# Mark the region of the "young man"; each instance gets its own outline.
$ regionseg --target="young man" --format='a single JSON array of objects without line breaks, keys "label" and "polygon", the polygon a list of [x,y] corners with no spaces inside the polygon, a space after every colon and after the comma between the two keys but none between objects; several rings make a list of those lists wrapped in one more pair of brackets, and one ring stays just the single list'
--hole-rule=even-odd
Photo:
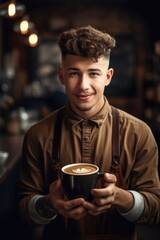
[{"label": "young man", "polygon": [[[22,219],[31,226],[45,226],[43,239],[86,239],[106,239],[136,239],[135,223],[148,224],[156,224],[160,222],[160,185],[157,168],[158,162],[158,149],[150,128],[143,122],[121,110],[115,111],[109,104],[104,94],[104,88],[110,84],[114,70],[109,67],[110,50],[115,46],[115,39],[108,34],[88,26],[63,32],[59,37],[58,41],[62,55],[62,63],[58,71],[60,81],[65,87],[69,102],[63,108],[56,111],[30,128],[24,138],[22,153],[22,165],[19,184],[19,208]],[[89,203],[82,198],[68,200],[64,194],[60,178],[57,173],[56,166],[61,167],[69,163],[87,162],[98,165],[101,172],[104,172],[103,187],[92,190],[93,200]]]}]

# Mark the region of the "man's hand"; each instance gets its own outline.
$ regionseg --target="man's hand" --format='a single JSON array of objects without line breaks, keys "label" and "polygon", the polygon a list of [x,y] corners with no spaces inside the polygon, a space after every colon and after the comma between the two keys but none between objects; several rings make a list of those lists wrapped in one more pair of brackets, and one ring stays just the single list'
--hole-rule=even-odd
[{"label": "man's hand", "polygon": [[97,215],[106,211],[114,204],[116,196],[116,180],[117,180],[115,175],[106,173],[107,174],[104,174],[103,184],[103,188],[92,189],[91,194],[92,194],[94,198],[92,202],[91,203],[87,202],[84,202],[83,205],[91,215]]},{"label": "man's hand", "polygon": [[91,215],[97,215],[106,211],[113,205],[115,205],[118,210],[123,213],[125,213],[127,212],[133,207],[134,201],[133,195],[129,192],[116,186],[116,182],[117,180],[115,175],[107,173],[106,174],[105,172],[103,182],[104,180],[104,188],[94,189],[91,192],[94,198],[92,202],[91,203],[87,202],[84,202],[83,205]]},{"label": "man's hand", "polygon": [[85,215],[87,211],[84,207],[83,205],[85,201],[83,198],[79,198],[72,200],[67,200],[64,194],[61,182],[61,180],[59,179],[51,184],[50,187],[49,192],[49,196],[50,202],[54,209],[55,209],[61,214],[66,217],[75,219],[79,219]]}]

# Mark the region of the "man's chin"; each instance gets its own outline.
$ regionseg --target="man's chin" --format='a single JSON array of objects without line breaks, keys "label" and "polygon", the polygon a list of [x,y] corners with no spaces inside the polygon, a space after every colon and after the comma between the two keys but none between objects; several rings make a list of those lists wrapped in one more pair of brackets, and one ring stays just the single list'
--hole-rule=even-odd
[{"label": "man's chin", "polygon": [[75,107],[80,111],[85,112],[86,112],[90,111],[92,108],[92,106],[87,106],[79,105]]}]

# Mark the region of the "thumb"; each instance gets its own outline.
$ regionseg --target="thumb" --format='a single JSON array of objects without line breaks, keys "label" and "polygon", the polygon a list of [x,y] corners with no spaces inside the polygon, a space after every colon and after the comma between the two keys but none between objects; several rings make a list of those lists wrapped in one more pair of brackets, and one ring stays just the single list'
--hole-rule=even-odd
[{"label": "thumb", "polygon": [[53,190],[54,191],[55,190],[60,191],[62,188],[62,184],[60,179],[57,180],[51,183],[50,188],[51,192]]},{"label": "thumb", "polygon": [[104,182],[107,183],[116,183],[117,181],[117,179],[115,175],[114,174],[106,173],[104,175]]}]

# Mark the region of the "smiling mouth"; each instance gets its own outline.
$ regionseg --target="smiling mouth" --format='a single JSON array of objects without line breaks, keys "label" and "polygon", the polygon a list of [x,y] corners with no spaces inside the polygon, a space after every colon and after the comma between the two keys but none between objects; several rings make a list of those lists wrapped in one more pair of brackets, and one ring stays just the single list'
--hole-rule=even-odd
[{"label": "smiling mouth", "polygon": [[90,99],[92,95],[92,94],[88,95],[77,95],[77,98],[82,101],[86,101]]}]

